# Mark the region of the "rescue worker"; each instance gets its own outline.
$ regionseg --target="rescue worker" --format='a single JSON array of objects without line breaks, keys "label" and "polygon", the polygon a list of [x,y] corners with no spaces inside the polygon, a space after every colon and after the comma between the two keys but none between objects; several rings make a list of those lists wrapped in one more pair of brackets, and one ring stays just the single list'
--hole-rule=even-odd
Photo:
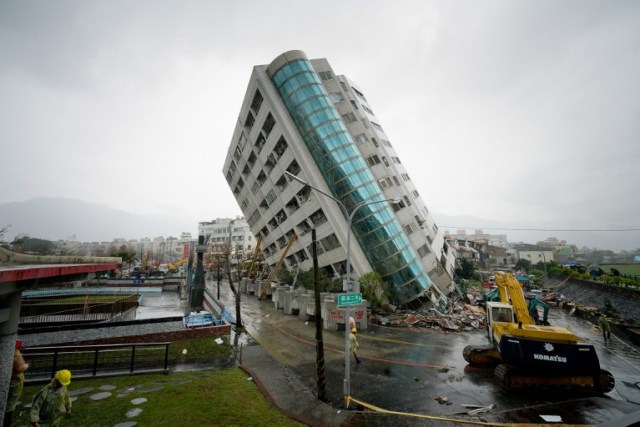
[{"label": "rescue worker", "polygon": [[610,325],[605,314],[603,313],[598,319],[598,323],[602,331],[603,337],[606,344],[607,340],[611,341],[611,330]]},{"label": "rescue worker", "polygon": [[22,392],[24,384],[24,372],[28,369],[29,365],[25,361],[21,353],[23,342],[21,339],[17,339],[15,343],[15,351],[13,361],[12,374],[9,387],[8,395],[3,424],[4,426],[9,427],[12,425],[13,411],[14,411]]},{"label": "rescue worker", "polygon": [[57,372],[51,382],[44,387],[34,396],[30,413],[30,419],[32,426],[36,427],[45,426],[58,426],[64,416],[71,416],[71,403],[69,394],[67,387],[71,381],[71,371],[64,369]]},{"label": "rescue worker", "polygon": [[349,338],[350,349],[350,353],[354,356],[356,363],[358,364],[361,362],[357,355],[357,351],[359,346],[356,336],[357,331],[354,327],[351,331]]}]

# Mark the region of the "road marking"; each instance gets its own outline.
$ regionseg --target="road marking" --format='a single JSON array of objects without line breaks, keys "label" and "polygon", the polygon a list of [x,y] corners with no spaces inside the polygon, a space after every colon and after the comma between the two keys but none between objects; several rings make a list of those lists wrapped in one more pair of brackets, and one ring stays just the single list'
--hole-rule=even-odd
[{"label": "road marking", "polygon": [[[453,369],[454,367],[446,365],[438,365],[395,360],[361,355],[359,352],[358,356],[362,359],[378,362],[381,362],[390,364],[429,368],[438,369]],[[311,341],[285,331],[279,327],[275,327],[280,333],[301,343],[315,347],[316,343],[315,341]],[[325,344],[324,349],[333,353],[344,354],[344,350],[341,350],[330,347]]]}]

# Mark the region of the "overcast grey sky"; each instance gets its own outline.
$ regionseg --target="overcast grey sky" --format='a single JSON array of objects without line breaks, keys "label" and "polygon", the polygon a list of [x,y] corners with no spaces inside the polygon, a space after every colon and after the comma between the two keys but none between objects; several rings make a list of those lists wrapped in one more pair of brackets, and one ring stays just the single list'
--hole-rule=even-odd
[{"label": "overcast grey sky", "polygon": [[[322,1],[5,1],[0,2],[0,140],[2,145],[0,203],[21,201],[40,196],[82,199],[137,213],[185,216],[194,222],[184,226],[194,233],[199,221],[242,214],[220,172],[253,65],[267,64],[284,50],[301,49],[312,58],[327,57],[337,74],[346,74],[360,86],[439,225],[474,226],[478,224],[443,224],[436,213],[486,218],[484,225],[512,224],[519,227],[557,229],[607,229],[640,228],[640,1]],[[591,233],[594,240],[577,243],[622,250],[640,247],[640,233],[632,232],[616,247],[620,233]],[[539,239],[562,234],[549,231],[537,235]]]}]

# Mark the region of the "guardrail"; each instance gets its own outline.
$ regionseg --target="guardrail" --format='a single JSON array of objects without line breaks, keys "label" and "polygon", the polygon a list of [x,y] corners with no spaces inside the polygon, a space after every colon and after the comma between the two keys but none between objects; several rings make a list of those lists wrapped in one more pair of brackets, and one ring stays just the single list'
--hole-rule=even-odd
[{"label": "guardrail", "polygon": [[23,349],[23,356],[29,364],[29,368],[25,373],[25,380],[35,382],[52,378],[59,369],[69,369],[72,373],[74,378],[85,378],[99,375],[121,373],[165,371],[168,369],[169,357],[169,342],[155,343],[114,344],[79,346],[31,347]]}]

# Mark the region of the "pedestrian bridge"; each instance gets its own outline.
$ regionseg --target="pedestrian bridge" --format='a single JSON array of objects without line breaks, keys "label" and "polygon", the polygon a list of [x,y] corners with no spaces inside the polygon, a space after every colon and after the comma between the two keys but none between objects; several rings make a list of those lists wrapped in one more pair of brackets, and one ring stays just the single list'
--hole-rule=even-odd
[{"label": "pedestrian bridge", "polygon": [[123,261],[118,257],[47,256],[18,254],[0,247],[0,413],[4,413],[11,374],[15,340],[17,336],[18,324],[21,302],[22,291],[58,286],[62,283],[68,283],[86,280],[97,273],[120,269]]}]

